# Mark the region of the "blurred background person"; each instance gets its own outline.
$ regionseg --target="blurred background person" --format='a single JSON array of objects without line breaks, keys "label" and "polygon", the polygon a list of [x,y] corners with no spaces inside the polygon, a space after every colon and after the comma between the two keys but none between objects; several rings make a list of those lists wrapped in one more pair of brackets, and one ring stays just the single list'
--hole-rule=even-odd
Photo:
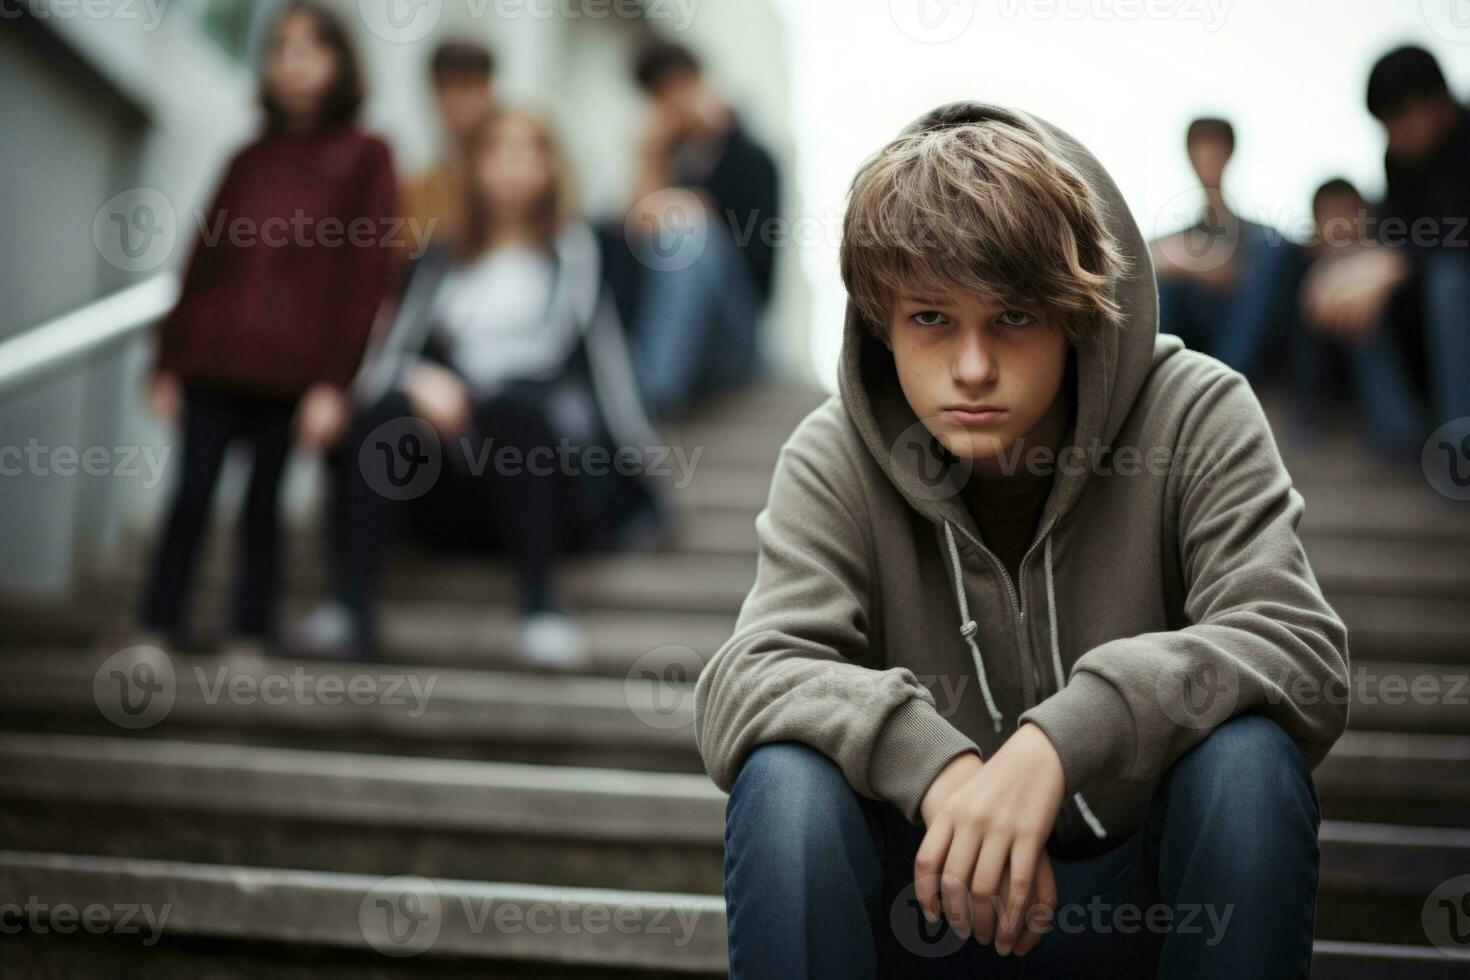
[{"label": "blurred background person", "polygon": [[[355,125],[364,93],[357,58],[343,21],[322,4],[298,0],[285,6],[271,28],[260,87],[265,132],[235,155],[201,221],[201,236],[194,246],[176,307],[160,324],[147,394],[158,416],[182,428],[182,466],[140,610],[141,624],[153,643],[178,642],[218,475],[228,447],[237,440],[249,445],[254,461],[240,516],[233,619],[226,650],[258,653],[275,638],[274,612],[280,569],[279,487],[292,442],[317,451],[337,438],[346,416],[345,388],[354,376],[391,273],[388,221],[397,209],[396,179],[388,147]],[[366,242],[342,234],[364,218],[373,229]]]},{"label": "blurred background person", "polygon": [[1378,322],[1397,290],[1410,289],[1418,303],[1421,320],[1419,335],[1430,403],[1430,430],[1452,419],[1470,417],[1470,227],[1470,110],[1454,101],[1435,57],[1421,47],[1405,46],[1387,53],[1373,67],[1367,85],[1367,109],[1382,125],[1388,139],[1384,162],[1385,196],[1377,217],[1377,237],[1387,248],[1362,250],[1309,296],[1311,315],[1344,332],[1363,333]]},{"label": "blurred background person", "polygon": [[[652,415],[666,418],[685,412],[702,396],[746,383],[762,371],[758,325],[772,293],[779,200],[779,179],[772,155],[752,138],[740,117],[708,81],[690,49],[661,39],[644,46],[634,64],[634,76],[651,109],[640,145],[634,204],[622,227],[641,266],[622,263],[622,293],[631,318],[634,361],[640,389]],[[691,253],[687,257],[679,250],[688,242]]]},{"label": "blurred background person", "polygon": [[[588,643],[558,587],[556,575],[562,553],[572,548],[623,547],[646,543],[663,521],[661,500],[640,466],[598,466],[584,450],[595,445],[638,457],[655,445],[638,397],[614,305],[604,286],[596,237],[574,213],[569,175],[557,142],[541,119],[522,110],[496,110],[470,133],[461,235],[452,250],[436,242],[415,266],[387,342],[360,379],[359,405],[343,447],[331,543],[336,595],[302,623],[297,646],[320,653],[371,656],[378,646],[376,603],[381,569],[404,512],[421,538],[437,548],[501,549],[513,566],[519,594],[521,652],[533,663],[550,668],[579,668],[588,662]],[[387,486],[388,474],[414,461],[393,454],[405,447],[417,455],[425,445],[442,460],[438,474],[422,492],[402,500]]]},{"label": "blurred background person", "polygon": [[1326,181],[1314,194],[1312,205],[1315,235],[1306,252],[1310,263],[1301,288],[1301,325],[1294,354],[1296,384],[1293,392],[1300,435],[1312,438],[1325,434],[1343,407],[1335,395],[1337,373],[1345,370],[1358,414],[1371,447],[1395,461],[1417,463],[1425,432],[1423,407],[1401,342],[1402,303],[1396,316],[1393,304],[1387,302],[1374,318],[1339,317],[1327,296],[1339,288],[1339,277],[1354,275],[1355,262],[1380,245],[1371,237],[1369,204],[1354,185],[1341,177]]},{"label": "blurred background person", "polygon": [[1257,382],[1264,378],[1268,354],[1287,350],[1288,332],[1283,326],[1291,321],[1293,297],[1302,262],[1298,248],[1278,231],[1234,214],[1223,191],[1225,171],[1235,148],[1234,126],[1225,119],[1205,117],[1192,120],[1186,135],[1187,152],[1206,199],[1200,219],[1192,226],[1153,242],[1152,253],[1159,285],[1160,331],[1179,335],[1189,348],[1208,353]]},{"label": "blurred background person", "polygon": [[418,222],[418,227],[432,230],[430,235],[442,235],[449,241],[462,232],[460,206],[468,143],[478,126],[494,105],[493,86],[497,60],[488,46],[474,39],[456,38],[437,45],[430,60],[430,78],[441,131],[439,158],[435,164],[409,182],[404,191],[408,215]]}]

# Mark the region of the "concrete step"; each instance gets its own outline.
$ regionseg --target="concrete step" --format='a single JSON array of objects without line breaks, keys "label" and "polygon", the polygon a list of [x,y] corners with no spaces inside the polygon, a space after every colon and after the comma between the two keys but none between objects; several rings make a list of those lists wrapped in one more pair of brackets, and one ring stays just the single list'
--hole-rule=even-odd
[{"label": "concrete step", "polygon": [[[384,658],[395,663],[517,671],[527,669],[519,651],[515,610],[506,603],[453,599],[388,597],[380,605]],[[1353,660],[1470,664],[1470,597],[1439,598],[1388,595],[1356,596],[1336,607],[1349,629]],[[605,676],[623,676],[650,650],[668,646],[686,647],[702,662],[714,654],[734,630],[734,611],[701,612],[591,607],[578,611],[591,641],[594,662],[589,672]],[[13,654],[29,658],[36,647],[85,647],[130,634],[134,629],[131,598],[117,598],[118,589],[103,585],[71,602],[44,604],[11,601],[0,612],[7,628],[0,640],[0,658]],[[229,606],[224,593],[217,591],[200,596],[194,616],[195,633],[201,637],[222,635]],[[294,624],[314,605],[315,598],[292,593],[282,600],[283,623]]]},{"label": "concrete step", "polygon": [[[387,598],[380,607],[385,659],[404,664],[523,670],[515,612],[509,605],[463,600]],[[1410,596],[1359,596],[1336,607],[1349,629],[1353,661],[1386,661],[1470,664],[1470,598],[1418,598]],[[668,646],[687,647],[701,662],[713,655],[734,631],[735,613],[592,607],[578,611],[591,641],[594,660],[589,672],[605,676],[623,676],[650,650]],[[104,591],[70,603],[31,607],[12,602],[3,615],[8,628],[0,639],[0,658],[13,653],[27,658],[37,646],[85,647],[100,644],[104,637],[124,637],[133,632],[132,601],[119,599]],[[228,607],[224,594],[217,592],[200,596],[194,619],[196,634],[204,638],[223,634]],[[294,593],[282,601],[283,622],[294,625],[317,600]]]},{"label": "concrete step", "polygon": [[[614,766],[688,772],[702,771],[693,746],[693,685],[701,665],[689,649],[673,646],[651,650],[621,678],[273,659],[247,664],[209,655],[174,654],[156,677],[174,679],[168,711],[138,733],[156,737],[257,741],[267,744],[353,748],[394,753]],[[1465,667],[1360,662],[1353,666],[1352,732],[1335,748],[1334,758],[1353,758],[1352,771],[1327,770],[1335,788],[1374,800],[1421,785],[1420,802],[1453,808],[1470,795],[1470,714],[1461,700],[1470,699]],[[0,690],[0,726],[7,730],[117,734],[121,689],[115,681],[98,679],[105,664],[125,673],[136,668],[107,661],[101,654],[62,650],[33,650],[31,657],[13,657]]]},{"label": "concrete step", "polygon": [[[280,727],[287,720],[311,731],[360,731],[413,741],[423,738],[503,739],[547,746],[615,741],[631,750],[682,750],[692,725],[692,686],[703,663],[689,648],[673,645],[651,649],[631,666],[623,678],[550,675],[383,664],[361,665],[288,659],[240,663],[209,655],[175,654],[167,667],[178,683],[171,711],[158,724],[159,729]],[[1452,665],[1355,661],[1352,667],[1351,725],[1355,731],[1464,735],[1470,733],[1470,669]],[[106,726],[94,689],[103,655],[76,651],[34,652],[33,657],[15,658],[0,699],[10,712],[10,727],[74,718]],[[342,692],[351,684],[362,686],[362,703],[351,703]],[[1336,697],[1333,692],[1294,692],[1295,697]],[[118,698],[122,690],[116,683],[101,689]],[[576,714],[575,735],[566,723],[567,712]],[[246,693],[248,701],[231,697],[235,685]],[[326,704],[333,691],[342,704]],[[266,703],[276,690],[281,704]]]},{"label": "concrete step", "polygon": [[[1406,508],[1385,512],[1393,518],[1387,525],[1367,522],[1381,515],[1364,509],[1364,502],[1343,500],[1340,514],[1318,514],[1310,505],[1302,524],[1303,537],[1312,561],[1340,562],[1356,572],[1364,562],[1388,562],[1391,569],[1407,567],[1402,559],[1407,550],[1432,562],[1432,575],[1456,581],[1452,569],[1470,563],[1470,522],[1457,512],[1419,511]],[[675,554],[755,558],[758,548],[754,522],[766,499],[766,486],[761,480],[759,501],[750,507],[724,498],[743,493],[741,479],[736,477],[707,491],[694,486],[673,495],[675,504],[682,507],[677,531],[667,550]],[[325,579],[323,550],[312,527],[301,526],[292,539],[295,544],[294,564],[313,582]],[[234,540],[229,528],[219,527],[206,546],[206,561],[218,566],[217,575],[229,569]],[[399,544],[397,561],[431,564],[443,558],[407,539]],[[130,536],[130,547],[145,555],[151,551],[151,536],[136,532]],[[1455,518],[1451,521],[1431,519],[1437,514]]]},{"label": "concrete step", "polygon": [[411,758],[172,741],[0,734],[0,765],[9,775],[0,789],[0,832],[11,848],[387,875],[408,874],[584,887],[611,886],[635,890],[721,893],[724,795],[703,775]]},{"label": "concrete step", "polygon": [[[491,759],[549,764],[583,764],[684,772],[701,772],[692,738],[692,683],[655,682],[638,673],[622,679],[280,660],[246,664],[214,657],[178,654],[150,667],[154,685],[173,692],[148,703],[148,715],[129,716],[122,708],[122,687],[103,669],[104,657],[62,651],[11,662],[0,695],[0,726],[7,730],[93,734],[131,733],[152,737],[343,749],[404,755]],[[678,676],[656,653],[647,663],[652,677]],[[126,677],[138,677],[135,664],[113,665]]]},{"label": "concrete step", "polygon": [[168,939],[195,937],[267,945],[288,950],[341,951],[347,963],[374,963],[380,968],[391,958],[467,958],[513,970],[516,963],[538,964],[564,971],[556,975],[582,977],[584,969],[719,975],[727,960],[723,900],[713,896],[416,878],[408,878],[75,855],[0,851],[0,894],[35,896],[39,905],[141,909],[162,923],[155,933]]},{"label": "concrete step", "polygon": [[[134,910],[131,927],[170,944],[193,937],[272,946],[288,956],[338,949],[351,956],[381,955],[451,966],[454,958],[550,964],[565,970],[581,966],[718,975],[726,969],[724,902],[717,896],[469,881],[411,876],[381,876],[84,855],[0,851],[0,892],[32,897],[43,929],[52,925],[46,911],[61,905]],[[1321,941],[1311,976],[1324,978],[1464,976],[1464,962],[1428,945]]]},{"label": "concrete step", "polygon": [[[581,607],[736,614],[754,582],[755,564],[750,555],[670,552],[586,556],[567,563],[561,577],[570,601]],[[1466,549],[1455,546],[1429,547],[1421,543],[1318,536],[1308,549],[1313,569],[1327,596],[1337,606],[1345,607],[1362,597],[1397,597],[1462,602],[1470,595],[1470,566]],[[431,560],[391,562],[385,571],[384,598],[509,603],[516,597],[513,578],[494,556],[434,555]],[[133,566],[118,574],[97,574],[92,584],[117,607],[128,608],[142,587],[143,566]],[[304,559],[305,550],[291,563],[286,589],[302,596],[321,596],[327,587],[322,562]],[[203,563],[197,576],[201,602],[212,592],[227,593],[231,575],[224,554]]]},{"label": "concrete step", "polygon": [[1313,773],[1325,819],[1342,821],[1470,828],[1470,737],[1349,730],[1334,746],[1330,754]]},{"label": "concrete step", "polygon": [[1312,980],[1448,980],[1465,977],[1467,973],[1465,962],[1433,947],[1334,941],[1316,942],[1310,976]]},{"label": "concrete step", "polygon": [[[11,846],[28,850],[68,850],[100,855],[397,875],[454,876],[572,886],[720,893],[724,795],[700,776],[419,759],[135,739],[0,735],[0,765],[11,775],[0,789],[0,827]],[[1458,868],[1470,868],[1470,830],[1326,820],[1321,829],[1322,867],[1318,935],[1350,940],[1420,941],[1422,902]]]}]

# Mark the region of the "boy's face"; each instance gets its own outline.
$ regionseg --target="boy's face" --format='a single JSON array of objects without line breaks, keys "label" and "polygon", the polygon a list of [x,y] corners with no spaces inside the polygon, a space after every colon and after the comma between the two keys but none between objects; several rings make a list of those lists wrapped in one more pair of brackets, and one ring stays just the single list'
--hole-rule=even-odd
[{"label": "boy's face", "polygon": [[1208,188],[1217,189],[1222,187],[1224,170],[1234,150],[1225,139],[1207,134],[1190,141],[1187,147],[1187,152],[1192,166],[1202,185]]},{"label": "boy's face", "polygon": [[1313,251],[1324,253],[1361,244],[1363,220],[1368,206],[1359,195],[1343,191],[1323,195],[1314,208],[1314,218],[1316,226],[1316,240]]},{"label": "boy's face", "polygon": [[491,81],[488,76],[474,72],[452,72],[442,74],[434,80],[434,88],[439,114],[445,128],[452,138],[459,142],[466,141],[493,106]]},{"label": "boy's face", "polygon": [[1414,162],[1426,156],[1433,150],[1448,127],[1453,125],[1454,105],[1446,99],[1420,97],[1409,100],[1383,122],[1387,137],[1387,151],[1389,155],[1407,162]]},{"label": "boy's face", "polygon": [[1065,424],[1066,400],[1058,398],[1064,381],[1069,342],[1056,315],[1040,308],[1009,307],[979,294],[953,292],[924,296],[905,290],[899,295],[891,310],[887,343],[894,356],[900,384],[911,409],[948,451],[977,464],[976,473],[986,472],[985,462],[995,460],[1045,421],[1047,430],[1059,435]]}]

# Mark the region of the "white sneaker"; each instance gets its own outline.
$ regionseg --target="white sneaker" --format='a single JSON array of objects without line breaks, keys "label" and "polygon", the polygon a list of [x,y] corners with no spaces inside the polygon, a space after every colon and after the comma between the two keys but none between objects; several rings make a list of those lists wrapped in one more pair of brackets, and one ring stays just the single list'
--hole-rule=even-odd
[{"label": "white sneaker", "polygon": [[565,614],[554,612],[540,612],[524,615],[520,622],[520,649],[523,657],[539,667],[555,670],[577,670],[587,668],[592,663],[586,633],[575,620]]},{"label": "white sneaker", "polygon": [[351,612],[341,603],[329,601],[317,604],[292,630],[289,640],[291,652],[328,659],[350,659],[359,645]]}]

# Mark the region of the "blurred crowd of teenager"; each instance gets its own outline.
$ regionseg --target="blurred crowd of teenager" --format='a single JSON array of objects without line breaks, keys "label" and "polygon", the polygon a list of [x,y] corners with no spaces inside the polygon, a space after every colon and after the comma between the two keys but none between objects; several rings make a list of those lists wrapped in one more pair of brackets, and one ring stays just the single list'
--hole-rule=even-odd
[{"label": "blurred crowd of teenager", "polygon": [[[741,232],[775,217],[779,204],[778,168],[685,47],[650,35],[638,48],[629,73],[648,103],[644,131],[633,147],[637,179],[623,213],[596,221],[579,211],[577,187],[552,122],[530,109],[506,104],[497,96],[495,52],[475,39],[450,39],[430,52],[426,73],[442,123],[442,155],[429,171],[401,182],[387,144],[358,125],[366,84],[347,25],[324,3],[293,0],[273,20],[260,70],[261,132],[232,157],[199,224],[253,232],[198,238],[184,270],[180,300],[159,326],[146,389],[155,414],[180,429],[182,461],[139,612],[143,642],[166,648],[195,645],[187,619],[215,487],[228,447],[244,443],[251,465],[238,519],[233,601],[222,649],[246,657],[284,648],[302,654],[368,659],[382,650],[377,602],[385,559],[408,536],[430,549],[499,554],[515,577],[520,653],[540,666],[575,670],[589,660],[589,637],[557,586],[561,558],[581,551],[663,547],[675,531],[657,428],[766,373],[758,327],[772,291],[774,254],[766,236]],[[282,476],[293,449],[320,454],[325,462],[322,519],[329,569],[327,597],[299,621],[280,623]]]},{"label": "blurred crowd of teenager", "polygon": [[[346,23],[315,0],[293,0],[275,17],[260,69],[261,131],[230,160],[200,223],[247,222],[260,234],[198,237],[183,273],[181,299],[159,326],[147,386],[154,412],[181,432],[181,463],[138,614],[145,643],[193,646],[186,621],[218,476],[230,445],[243,442],[252,461],[238,519],[233,598],[224,647],[249,656],[283,648],[309,655],[369,659],[383,648],[377,603],[386,559],[408,535],[432,550],[499,554],[515,579],[521,655],[544,667],[578,669],[590,659],[587,632],[558,587],[558,563],[574,552],[665,547],[676,530],[665,484],[649,472],[662,425],[764,374],[760,325],[773,291],[775,249],[760,229],[781,215],[778,168],[686,47],[649,36],[628,68],[648,107],[624,210],[596,220],[579,211],[577,185],[550,120],[497,97],[495,52],[477,40],[451,39],[431,51],[426,70],[444,134],[438,163],[402,183],[387,144],[358,125],[365,83]],[[1387,131],[1384,198],[1371,202],[1347,179],[1325,181],[1312,199],[1314,230],[1305,244],[1235,213],[1222,189],[1236,134],[1228,120],[1201,117],[1188,128],[1187,149],[1207,201],[1197,224],[1152,243],[1160,290],[1160,327],[1266,385],[1281,381],[1294,394],[1290,437],[1311,442],[1352,411],[1373,450],[1407,465],[1435,428],[1470,411],[1470,117],[1429,52],[1408,46],[1385,54],[1368,77],[1366,107]],[[321,454],[328,595],[299,621],[280,623],[282,475],[295,449]],[[373,230],[325,248],[325,228]]]},{"label": "blurred crowd of teenager", "polygon": [[1207,200],[1198,223],[1152,244],[1160,291],[1160,327],[1239,370],[1259,386],[1279,386],[1291,394],[1287,438],[1305,446],[1321,440],[1345,421],[1377,455],[1397,464],[1418,466],[1421,450],[1432,433],[1446,423],[1470,415],[1470,111],[1451,91],[1432,53],[1409,45],[1383,55],[1366,80],[1366,107],[1386,134],[1383,196],[1371,202],[1351,181],[1337,176],[1319,185],[1311,201],[1312,226],[1305,243],[1235,213],[1221,187],[1236,142],[1232,123],[1220,118],[1197,118],[1187,132],[1187,150]]}]

